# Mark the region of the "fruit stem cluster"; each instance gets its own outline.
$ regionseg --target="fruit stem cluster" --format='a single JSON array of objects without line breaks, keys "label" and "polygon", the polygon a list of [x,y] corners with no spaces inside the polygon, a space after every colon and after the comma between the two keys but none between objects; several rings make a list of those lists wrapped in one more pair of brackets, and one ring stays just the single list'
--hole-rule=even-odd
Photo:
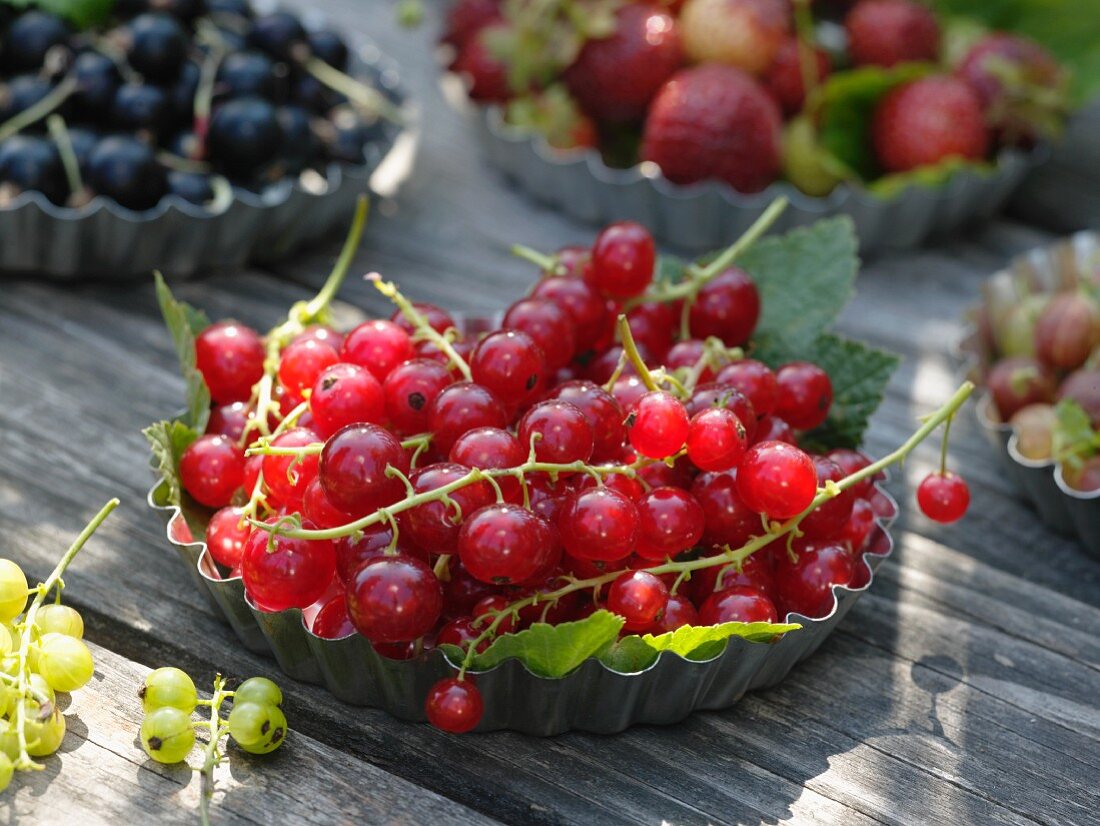
[{"label": "fruit stem cluster", "polygon": [[[197,723],[196,727],[208,728],[209,739],[204,749],[204,760],[200,770],[202,786],[200,798],[200,816],[203,826],[209,826],[209,803],[213,796],[214,787],[213,770],[221,762],[222,756],[220,745],[222,739],[228,730],[227,724],[223,722],[220,713],[221,705],[225,700],[233,697],[234,692],[225,690],[225,679],[220,673],[215,676],[213,696],[209,702],[210,710],[209,720]],[[199,703],[205,705],[205,700]]]}]

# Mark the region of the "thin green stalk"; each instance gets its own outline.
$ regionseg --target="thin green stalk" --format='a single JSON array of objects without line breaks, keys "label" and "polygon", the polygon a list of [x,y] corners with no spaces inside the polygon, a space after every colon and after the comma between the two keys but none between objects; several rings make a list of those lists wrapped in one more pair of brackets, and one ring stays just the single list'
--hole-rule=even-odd
[{"label": "thin green stalk", "polygon": [[37,122],[54,111],[77,90],[77,82],[75,77],[69,76],[64,79],[40,100],[0,125],[0,141],[5,140]]}]

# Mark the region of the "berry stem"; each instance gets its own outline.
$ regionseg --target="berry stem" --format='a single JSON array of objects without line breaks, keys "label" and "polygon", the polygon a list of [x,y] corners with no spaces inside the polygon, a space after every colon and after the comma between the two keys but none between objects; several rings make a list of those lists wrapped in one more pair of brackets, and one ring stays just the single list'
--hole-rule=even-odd
[{"label": "berry stem", "polygon": [[77,82],[75,77],[69,76],[64,79],[40,100],[0,125],[0,142],[18,133],[23,129],[37,122],[54,111],[77,90]]},{"label": "berry stem", "polygon": [[814,27],[810,4],[811,0],[794,0],[794,15],[799,63],[807,111],[812,115],[818,104],[817,91],[820,79],[818,71],[817,61],[814,51]]},{"label": "berry stem", "polygon": [[71,195],[76,196],[84,189],[77,157],[74,151],[68,129],[63,118],[57,114],[50,114],[47,119],[47,128],[57,147],[58,151],[70,190]]},{"label": "berry stem", "polygon": [[200,816],[203,826],[209,826],[209,805],[213,795],[214,787],[213,769],[221,762],[220,742],[227,729],[222,723],[220,709],[222,702],[234,693],[224,691],[225,680],[220,673],[215,676],[213,696],[209,702],[210,712],[209,721],[198,724],[209,729],[209,740],[204,750],[204,759],[201,771]]},{"label": "berry stem", "polygon": [[315,78],[329,88],[344,95],[355,104],[370,114],[379,116],[400,126],[404,120],[401,111],[376,89],[326,63],[318,57],[312,56],[300,62],[302,67]]},{"label": "berry stem", "polygon": [[430,325],[425,317],[399,290],[393,282],[383,281],[379,273],[371,273],[367,277],[379,291],[396,305],[406,319],[416,328],[417,334],[436,345],[462,374],[466,381],[472,381],[472,373],[468,364],[454,348],[445,335],[441,334]]},{"label": "berry stem", "polygon": [[559,275],[558,269],[559,265],[556,256],[548,255],[540,252],[524,245],[516,244],[510,248],[512,255],[532,263],[545,273],[553,275]]},{"label": "berry stem", "polygon": [[33,589],[35,596],[27,610],[22,625],[16,664],[18,697],[16,703],[16,730],[20,756],[14,762],[15,770],[38,770],[45,767],[35,762],[28,754],[25,728],[26,710],[22,699],[32,694],[29,684],[28,657],[32,639],[36,632],[35,620],[37,612],[53,588],[63,588],[62,576],[75,557],[110,513],[121,503],[116,498],[109,501],[84,528],[62,557],[45,581],[40,583]]},{"label": "berry stem", "polygon": [[628,320],[625,314],[620,314],[617,323],[619,333],[625,355],[634,366],[640,379],[649,391],[655,391],[660,389],[641,356],[638,350],[630,328]]}]

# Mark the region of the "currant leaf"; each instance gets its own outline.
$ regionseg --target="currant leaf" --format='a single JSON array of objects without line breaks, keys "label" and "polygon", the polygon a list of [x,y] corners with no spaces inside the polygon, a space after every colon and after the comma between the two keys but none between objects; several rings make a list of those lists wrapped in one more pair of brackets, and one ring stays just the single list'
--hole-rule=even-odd
[{"label": "currant leaf", "polygon": [[616,671],[631,673],[643,670],[653,663],[661,652],[667,650],[691,660],[701,661],[712,659],[723,652],[731,637],[739,637],[754,643],[765,643],[782,634],[801,629],[801,625],[758,622],[753,623],[732,622],[713,626],[685,626],[671,632],[657,636],[648,634],[640,636],[632,635],[619,640],[600,660]]},{"label": "currant leaf", "polygon": [[1100,447],[1100,432],[1093,430],[1090,418],[1080,404],[1070,399],[1062,399],[1055,408],[1057,420],[1053,435],[1053,455],[1056,460],[1065,462],[1072,467],[1077,467]]},{"label": "currant leaf", "polygon": [[33,6],[68,20],[79,28],[85,28],[104,21],[109,17],[115,4],[115,0],[0,0],[0,4],[23,8]]},{"label": "currant leaf", "polygon": [[153,466],[155,471],[163,480],[163,504],[182,505],[182,490],[179,475],[179,460],[185,449],[198,438],[199,432],[178,420],[157,422],[142,431],[150,445],[153,455]]},{"label": "currant leaf", "polygon": [[186,385],[187,409],[187,424],[194,430],[200,433],[204,431],[209,417],[211,398],[205,382],[196,365],[195,335],[210,325],[209,319],[200,311],[175,299],[162,276],[158,271],[155,275],[157,297],[163,317],[172,337]]},{"label": "currant leaf", "polygon": [[[508,659],[517,658],[533,673],[539,676],[553,678],[562,677],[581,665],[588,657],[599,656],[613,645],[623,625],[623,619],[605,610],[599,610],[585,619],[556,625],[537,623],[520,632],[501,635],[483,652],[475,656],[470,666],[472,672],[488,670]],[[455,662],[461,662],[460,655],[450,657]]]}]

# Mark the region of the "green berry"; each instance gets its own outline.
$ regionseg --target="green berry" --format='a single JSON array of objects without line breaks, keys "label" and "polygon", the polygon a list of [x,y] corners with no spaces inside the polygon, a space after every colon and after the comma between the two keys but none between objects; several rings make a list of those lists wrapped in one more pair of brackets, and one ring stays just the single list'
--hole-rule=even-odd
[{"label": "green berry", "polygon": [[149,712],[143,721],[140,731],[140,737],[143,749],[155,761],[166,764],[178,763],[187,757],[195,743],[195,734],[190,714],[174,706],[162,706]]},{"label": "green berry", "polygon": [[44,634],[41,640],[38,661],[38,671],[54,691],[71,692],[83,687],[92,678],[94,671],[94,665],[91,653],[85,644],[78,638],[55,632]]},{"label": "green berry", "polygon": [[13,776],[14,770],[14,766],[12,760],[7,754],[0,752],[0,792],[6,789],[9,785]]},{"label": "green berry", "polygon": [[13,561],[6,559],[0,559],[0,621],[9,622],[23,612],[27,602],[29,586],[25,575],[21,568]]},{"label": "green berry", "polygon": [[48,604],[40,607],[35,614],[35,622],[41,633],[57,633],[76,638],[82,638],[84,631],[84,624],[80,613],[69,606],[57,604]]},{"label": "green berry", "polygon": [[43,757],[53,754],[59,748],[64,737],[66,726],[64,715],[52,704],[41,705],[33,700],[25,700],[24,705],[25,722],[23,729],[27,744],[27,753],[33,757]]},{"label": "green berry", "polygon": [[148,713],[158,708],[173,707],[189,714],[195,709],[198,699],[197,691],[193,681],[183,670],[172,667],[163,667],[153,671],[147,676],[143,687],[139,692],[144,710]]},{"label": "green berry", "polygon": [[280,689],[272,680],[262,677],[254,677],[244,681],[234,692],[234,702],[238,704],[251,702],[281,706],[282,700],[282,694]]},{"label": "green berry", "polygon": [[265,754],[277,749],[286,738],[287,724],[283,711],[272,704],[251,702],[241,703],[235,702],[228,719],[229,732],[240,748],[247,752],[255,754]]}]

